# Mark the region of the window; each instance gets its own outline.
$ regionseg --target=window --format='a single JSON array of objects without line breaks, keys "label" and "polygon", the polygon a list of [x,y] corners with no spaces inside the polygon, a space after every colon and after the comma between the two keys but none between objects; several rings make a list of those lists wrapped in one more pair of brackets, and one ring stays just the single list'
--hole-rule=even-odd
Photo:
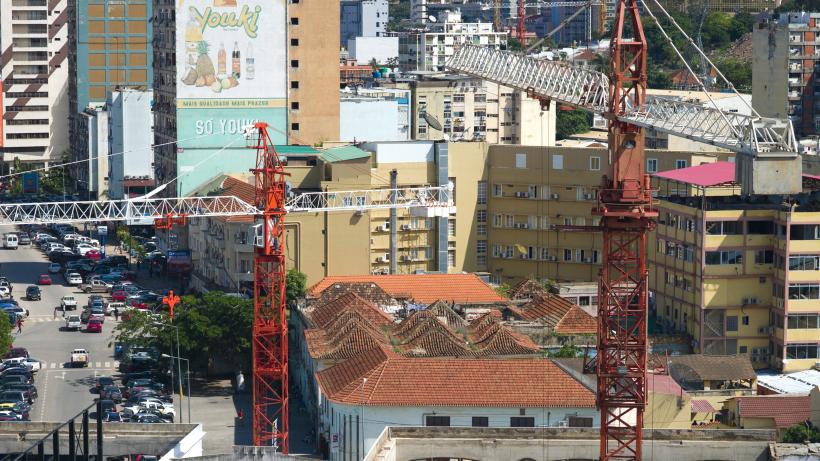
[{"label": "window", "polygon": [[487,204],[487,181],[479,181],[478,183],[477,200],[477,204],[481,205],[482,204]]},{"label": "window", "polygon": [[300,124],[298,123],[291,123],[291,130],[294,131],[299,131],[300,127]]},{"label": "window", "polygon": [[589,160],[589,167],[590,171],[599,171],[600,169],[600,157],[596,156],[592,156]]},{"label": "window", "polygon": [[794,300],[804,300],[809,299],[813,300],[820,299],[820,284],[812,283],[798,283],[796,284],[790,284],[788,292],[789,299]]},{"label": "window", "polygon": [[476,214],[477,218],[477,223],[486,223],[487,221],[487,211],[485,210],[477,210]]},{"label": "window", "polygon": [[475,103],[482,103],[486,102],[486,94],[475,94],[473,99]]},{"label": "window", "polygon": [[732,250],[730,251],[707,251],[705,256],[706,264],[709,265],[742,264],[743,261],[742,251]]},{"label": "window", "polygon": [[485,240],[477,240],[476,243],[476,251],[479,255],[488,253],[487,252],[487,241]]},{"label": "window", "polygon": [[772,250],[760,250],[755,252],[755,264],[772,264],[773,260],[774,254]]},{"label": "window", "polygon": [[568,427],[586,427],[590,428],[593,427],[593,418],[589,417],[569,416],[568,421]]},{"label": "window", "polygon": [[770,221],[749,221],[747,224],[748,234],[761,235],[772,235],[774,232],[774,223]]},{"label": "window", "polygon": [[529,185],[528,188],[528,197],[531,198],[536,198],[538,197],[537,192],[537,186],[535,185]]},{"label": "window", "polygon": [[646,163],[646,169],[647,173],[656,173],[658,170],[658,160],[655,158],[647,158]]},{"label": "window", "polygon": [[736,316],[727,316],[726,319],[726,331],[729,331],[734,332],[738,331],[738,317]]},{"label": "window", "polygon": [[493,225],[494,227],[499,228],[503,226],[503,216],[500,214],[495,214],[494,216]]},{"label": "window", "polygon": [[689,165],[688,164],[687,160],[683,160],[679,159],[677,160],[676,161],[676,169],[680,169],[685,168]]},{"label": "window", "polygon": [[477,255],[476,259],[476,263],[478,266],[482,266],[482,267],[487,265],[487,256],[485,255]]},{"label": "window", "polygon": [[456,263],[456,257],[455,250],[448,250],[447,258],[448,262],[448,267],[455,267]]},{"label": "window", "polygon": [[294,110],[299,110],[299,103],[298,101],[294,101],[292,102],[291,103],[291,109]]},{"label": "window", "polygon": [[488,427],[488,417],[478,417],[474,416],[473,418],[472,416],[472,427]]},{"label": "window", "polygon": [[503,194],[503,185],[501,184],[493,184],[493,196],[496,197],[501,197]]},{"label": "window", "polygon": [[557,170],[562,170],[563,168],[563,155],[559,154],[553,154],[552,159],[552,169]]},{"label": "window", "polygon": [[505,215],[505,227],[511,228],[515,227],[515,220],[513,215]]},{"label": "window", "polygon": [[477,235],[482,236],[486,236],[487,234],[487,225],[485,224],[478,224],[476,230],[477,228]]},{"label": "window", "polygon": [[786,359],[814,359],[818,358],[818,348],[817,344],[790,344],[786,346]]},{"label": "window", "polygon": [[535,422],[534,417],[523,417],[520,416],[516,417],[510,417],[510,427],[535,427]]},{"label": "window", "polygon": [[797,256],[789,256],[789,270],[820,270],[820,255],[801,255]]},{"label": "window", "polygon": [[820,322],[820,315],[816,314],[792,314],[787,316],[787,325],[789,329],[814,329],[819,328]]},{"label": "window", "polygon": [[456,223],[454,219],[448,219],[448,236],[455,236],[456,234]]},{"label": "window", "polygon": [[299,60],[291,60],[290,63],[291,67],[294,68],[298,68],[299,66]]},{"label": "window", "polygon": [[570,249],[564,249],[564,261],[572,261],[572,250]]},{"label": "window", "polygon": [[445,426],[450,426],[450,416],[436,416],[427,415],[425,418],[425,426],[436,426],[440,427]]},{"label": "window", "polygon": [[736,221],[715,221],[706,223],[706,233],[709,235],[743,235],[743,229],[742,222]]},{"label": "window", "polygon": [[598,250],[593,250],[591,251],[592,255],[592,262],[595,263],[599,263],[599,254]]},{"label": "window", "polygon": [[291,25],[298,25],[299,23],[299,18],[297,17],[291,17],[290,20]]},{"label": "window", "polygon": [[291,86],[290,84],[291,89],[298,89],[299,87],[299,81],[291,81]]},{"label": "window", "polygon": [[549,258],[549,249],[545,247],[542,247],[540,250],[540,259],[543,260],[548,260]]},{"label": "window", "polygon": [[549,217],[547,216],[542,216],[541,221],[541,228],[544,229],[548,229],[550,228],[550,224]]},{"label": "window", "polygon": [[750,323],[750,318],[748,315],[744,315],[742,318],[742,323],[744,326],[748,326]]},{"label": "window", "polygon": [[290,45],[293,46],[299,46],[299,39],[295,38],[292,38],[290,41]]},{"label": "window", "polygon": [[465,101],[465,95],[462,93],[458,93],[453,95],[453,102],[456,103],[464,103]]},{"label": "window", "polygon": [[527,167],[527,155],[524,153],[516,153],[515,156],[515,167],[518,168],[522,168],[522,169]]}]

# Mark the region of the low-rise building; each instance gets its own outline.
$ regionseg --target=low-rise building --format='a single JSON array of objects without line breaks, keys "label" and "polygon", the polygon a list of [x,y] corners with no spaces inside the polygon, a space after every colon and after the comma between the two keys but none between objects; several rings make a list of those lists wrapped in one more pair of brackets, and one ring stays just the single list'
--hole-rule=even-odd
[{"label": "low-rise building", "polygon": [[723,408],[726,415],[724,423],[731,426],[746,429],[773,429],[782,430],[798,424],[804,423],[812,419],[810,395],[759,395],[757,396],[746,396],[734,397],[726,401]]}]

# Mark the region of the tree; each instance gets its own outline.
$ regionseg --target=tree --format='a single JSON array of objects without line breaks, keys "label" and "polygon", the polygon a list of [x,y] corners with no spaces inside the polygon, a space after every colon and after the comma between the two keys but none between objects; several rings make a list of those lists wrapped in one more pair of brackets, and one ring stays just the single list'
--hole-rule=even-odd
[{"label": "tree", "polygon": [[783,433],[781,439],[782,443],[803,443],[808,442],[815,443],[820,442],[820,431],[809,422],[807,421],[788,428]]},{"label": "tree", "polygon": [[745,62],[735,59],[726,59],[716,63],[716,65],[726,77],[739,91],[748,91],[751,89],[752,81],[752,71],[750,62]]},{"label": "tree", "polygon": [[570,345],[563,345],[559,351],[555,352],[548,352],[548,358],[574,358],[580,356],[581,350],[578,346]]},{"label": "tree", "polygon": [[667,89],[671,88],[672,84],[671,78],[668,73],[662,71],[655,68],[649,68],[648,73],[647,87],[655,89]]},{"label": "tree", "polygon": [[7,351],[11,348],[13,343],[12,328],[11,324],[7,316],[3,316],[5,317],[0,318],[0,351]]},{"label": "tree", "polygon": [[506,283],[502,283],[500,284],[494,288],[495,292],[499,295],[506,298],[508,294],[511,289],[510,285]]},{"label": "tree", "polygon": [[303,297],[306,291],[307,278],[305,274],[294,269],[290,269],[286,275],[286,298],[289,304],[299,298]]},{"label": "tree", "polygon": [[702,30],[702,39],[704,46],[710,49],[722,48],[729,44],[731,37],[730,32],[732,29],[732,19],[728,14],[720,12],[712,12],[705,19]]},{"label": "tree", "polygon": [[735,41],[742,37],[746,34],[751,32],[755,23],[754,17],[750,14],[746,12],[739,12],[731,19],[730,34],[730,40]]},{"label": "tree", "polygon": [[523,45],[518,39],[510,37],[507,41],[507,50],[517,52],[525,50]]},{"label": "tree", "polygon": [[574,134],[586,132],[590,130],[591,124],[591,115],[582,110],[577,109],[569,111],[558,110],[556,122],[556,139],[560,140],[565,139]]}]

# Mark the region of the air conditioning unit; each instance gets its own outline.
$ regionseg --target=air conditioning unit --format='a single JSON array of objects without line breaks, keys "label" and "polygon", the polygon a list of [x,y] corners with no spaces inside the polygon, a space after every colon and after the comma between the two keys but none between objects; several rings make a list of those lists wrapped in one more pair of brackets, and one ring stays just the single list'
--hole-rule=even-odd
[{"label": "air conditioning unit", "polygon": [[595,196],[591,193],[586,193],[588,194],[584,194],[584,199],[587,200],[593,200]]},{"label": "air conditioning unit", "polygon": [[401,230],[405,231],[413,229],[412,228],[412,226],[408,224],[405,224],[401,225]]},{"label": "air conditioning unit", "polygon": [[401,260],[404,261],[411,261],[414,259],[411,256],[407,255],[403,255],[402,257],[401,255]]},{"label": "air conditioning unit", "polygon": [[550,195],[550,199],[554,200],[558,200],[559,198],[559,194],[555,193],[551,194]]},{"label": "air conditioning unit", "polygon": [[517,198],[528,198],[529,194],[526,192],[515,192],[514,195]]},{"label": "air conditioning unit", "polygon": [[386,230],[385,226],[380,225],[376,227],[376,231],[379,232],[385,232]]},{"label": "air conditioning unit", "polygon": [[520,254],[520,259],[525,260],[529,259],[528,255],[524,254],[522,254],[521,256]]},{"label": "air conditioning unit", "polygon": [[376,260],[377,263],[382,263],[389,262],[389,258],[383,257],[377,257]]},{"label": "air conditioning unit", "polygon": [[758,299],[755,297],[750,297],[749,300],[748,304],[753,305],[759,304],[758,303]]},{"label": "air conditioning unit", "polygon": [[586,263],[591,263],[593,262],[592,258],[585,258],[584,261]]},{"label": "air conditioning unit", "polygon": [[529,227],[528,223],[516,223],[514,227],[520,229],[528,229]]}]

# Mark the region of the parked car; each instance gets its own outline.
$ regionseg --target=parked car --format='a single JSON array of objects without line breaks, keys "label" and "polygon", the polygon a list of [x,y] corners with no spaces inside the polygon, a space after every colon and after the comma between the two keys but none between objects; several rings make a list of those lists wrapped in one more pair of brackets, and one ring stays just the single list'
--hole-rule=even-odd
[{"label": "parked car", "polygon": [[127,292],[123,290],[119,290],[117,291],[112,291],[111,297],[114,302],[124,303],[126,300],[128,296]]},{"label": "parked car", "polygon": [[25,357],[29,357],[29,354],[26,348],[22,347],[11,347],[7,353],[4,358],[9,359],[7,358]]},{"label": "parked car", "polygon": [[66,276],[65,276],[67,284],[71,286],[78,286],[83,284],[82,276],[78,273],[74,272],[69,272],[71,273],[66,273]]},{"label": "parked car", "polygon": [[105,311],[106,315],[114,315],[114,311],[117,310],[121,315],[127,308],[124,302],[110,302],[106,305],[106,309]]},{"label": "parked car", "polygon": [[22,233],[18,234],[19,245],[31,245],[32,242],[30,237],[26,234],[25,233]]},{"label": "parked car", "polygon": [[107,386],[100,390],[100,398],[114,401],[116,403],[121,403],[123,398],[121,390],[117,386],[111,385]]},{"label": "parked car", "polygon": [[33,285],[26,288],[26,299],[30,301],[41,300],[41,290],[37,285]]},{"label": "parked car", "polygon": [[99,391],[107,386],[111,386],[115,385],[114,379],[109,376],[98,376],[96,379],[95,389]]},{"label": "parked car", "polygon": [[88,282],[80,285],[80,290],[86,293],[99,292],[104,293],[111,289],[112,284],[96,278],[91,278]]},{"label": "parked car", "polygon": [[37,284],[40,285],[51,285],[52,281],[51,277],[47,274],[42,274],[38,277]]},{"label": "parked car", "polygon": [[101,250],[94,249],[87,251],[84,256],[87,258],[91,259],[93,261],[98,261],[100,260],[102,255],[100,251]]},{"label": "parked car", "polygon": [[105,422],[123,422],[123,420],[120,414],[116,412],[106,412],[103,418],[104,423]]},{"label": "parked car", "polygon": [[63,311],[73,310],[77,310],[77,300],[73,297],[75,296],[68,295],[61,297],[61,307]]}]

